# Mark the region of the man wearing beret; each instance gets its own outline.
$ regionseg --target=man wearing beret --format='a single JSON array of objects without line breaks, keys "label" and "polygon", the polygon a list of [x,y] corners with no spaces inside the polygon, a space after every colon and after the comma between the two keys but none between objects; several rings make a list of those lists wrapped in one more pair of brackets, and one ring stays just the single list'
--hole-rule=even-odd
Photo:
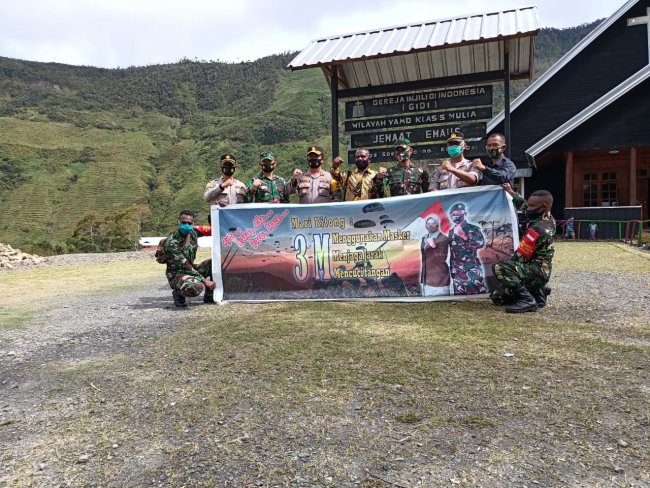
[{"label": "man wearing beret", "polygon": [[449,209],[449,216],[454,225],[450,247],[450,266],[455,295],[469,295],[486,293],[487,289],[485,285],[482,264],[478,255],[478,251],[485,246],[484,236],[478,226],[468,223],[466,219],[467,215],[466,206],[462,203],[456,203]]},{"label": "man wearing beret", "polygon": [[325,154],[322,148],[318,146],[310,146],[307,153],[308,171],[304,172],[299,169],[294,170],[291,180],[291,187],[297,192],[300,204],[326,203],[334,200],[334,195],[338,188],[337,182],[333,180],[332,175],[321,168]]},{"label": "man wearing beret", "polygon": [[238,165],[234,156],[228,153],[221,156],[221,169],[222,175],[219,179],[210,181],[206,186],[204,193],[204,200],[209,203],[225,207],[229,205],[238,204],[247,202],[247,189],[245,184],[239,180],[234,178],[234,174]]},{"label": "man wearing beret", "polygon": [[395,149],[395,154],[398,164],[386,171],[385,168],[381,168],[378,174],[379,178],[386,174],[390,196],[397,196],[423,193],[429,191],[429,176],[427,172],[410,164],[413,151],[409,139],[403,138],[399,140]]},{"label": "man wearing beret", "polygon": [[289,197],[287,189],[287,184],[283,178],[273,173],[277,164],[273,154],[269,152],[265,152],[260,155],[260,165],[261,171],[259,175],[250,179],[248,183],[248,192],[251,202],[284,203],[289,203]]},{"label": "man wearing beret", "polygon": [[364,148],[356,149],[355,156],[355,164],[356,168],[353,170],[348,170],[345,174],[341,174],[340,167],[343,162],[342,158],[338,157],[333,160],[330,172],[334,180],[338,182],[340,186],[341,200],[346,201],[354,201],[380,198],[384,197],[384,190],[383,177],[377,177],[377,171],[370,169],[371,156],[369,150]]},{"label": "man wearing beret", "polygon": [[430,190],[440,190],[452,188],[459,188],[476,185],[480,179],[480,174],[478,170],[473,168],[471,161],[464,158],[464,151],[467,147],[462,132],[453,132],[447,140],[447,152],[450,158],[437,167],[433,175],[430,186]]},{"label": "man wearing beret", "polygon": [[493,133],[488,136],[486,146],[486,150],[490,160],[486,166],[479,158],[472,161],[473,167],[481,172],[481,185],[501,185],[508,182],[512,187],[516,171],[516,167],[514,163],[504,155],[506,147],[506,140],[504,135],[500,133]]}]

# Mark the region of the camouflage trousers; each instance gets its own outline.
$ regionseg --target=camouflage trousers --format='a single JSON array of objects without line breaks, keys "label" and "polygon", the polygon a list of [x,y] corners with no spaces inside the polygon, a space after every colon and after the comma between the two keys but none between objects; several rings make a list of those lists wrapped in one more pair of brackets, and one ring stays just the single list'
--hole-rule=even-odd
[{"label": "camouflage trousers", "polygon": [[500,285],[507,289],[512,289],[517,288],[522,285],[531,290],[535,290],[547,284],[550,278],[550,268],[546,271],[537,264],[533,262],[524,263],[516,261],[510,259],[493,265],[494,274]]},{"label": "camouflage trousers", "polygon": [[[174,273],[168,272],[166,275],[171,288],[178,291],[183,297],[195,297],[201,294],[204,288],[201,277],[191,274],[187,274],[182,269]],[[195,270],[204,278],[212,279],[212,260],[208,259],[195,266]]]},{"label": "camouflage trousers", "polygon": [[486,293],[487,289],[485,285],[481,263],[478,261],[466,263],[452,263],[450,271],[453,284],[454,295],[469,295]]}]

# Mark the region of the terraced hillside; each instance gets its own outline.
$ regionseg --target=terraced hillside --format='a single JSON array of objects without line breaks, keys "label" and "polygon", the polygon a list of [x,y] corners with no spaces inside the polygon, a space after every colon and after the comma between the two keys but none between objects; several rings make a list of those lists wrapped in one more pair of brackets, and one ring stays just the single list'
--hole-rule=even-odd
[{"label": "terraced hillside", "polygon": [[[330,147],[330,97],[324,78],[318,69],[291,73],[283,69],[296,53],[285,53],[246,63],[199,62],[183,60],[176,64],[118,69],[106,69],[31,62],[0,57],[0,241],[30,252],[48,253],[80,250],[70,240],[79,222],[89,215],[98,215],[108,223],[116,213],[137,203],[147,209],[143,222],[138,222],[138,232],[159,235],[171,228],[181,207],[198,210],[203,221],[209,212],[201,197],[206,181],[219,175],[218,157],[225,152],[235,152],[241,164],[237,177],[245,181],[258,171],[257,158],[261,151],[273,151],[279,161],[278,174],[287,175],[297,166],[304,167],[305,147],[314,144]],[[596,23],[563,30],[543,29],[537,38],[537,66],[548,66],[594,27]],[[499,110],[503,93],[495,86],[495,110]],[[514,84],[516,94],[526,85]],[[346,153],[343,138],[340,153]]]}]

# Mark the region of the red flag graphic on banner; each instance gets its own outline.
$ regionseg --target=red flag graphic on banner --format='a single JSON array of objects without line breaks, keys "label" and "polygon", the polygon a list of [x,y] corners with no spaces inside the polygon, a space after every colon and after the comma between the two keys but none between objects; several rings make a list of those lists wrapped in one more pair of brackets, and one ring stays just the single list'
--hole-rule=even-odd
[{"label": "red flag graphic on banner", "polygon": [[425,220],[432,215],[436,215],[438,217],[440,224],[440,229],[444,234],[448,234],[452,227],[450,220],[449,220],[445,211],[442,207],[439,200],[438,200],[419,215],[421,218]]}]

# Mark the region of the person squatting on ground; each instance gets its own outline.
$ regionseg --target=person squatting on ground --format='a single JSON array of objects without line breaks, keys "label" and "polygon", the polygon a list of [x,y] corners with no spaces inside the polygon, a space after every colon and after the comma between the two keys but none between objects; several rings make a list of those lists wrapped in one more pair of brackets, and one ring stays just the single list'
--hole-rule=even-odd
[{"label": "person squatting on ground", "polygon": [[245,184],[239,180],[234,178],[235,171],[238,165],[234,156],[230,154],[225,154],[221,156],[221,169],[222,175],[219,179],[210,181],[206,186],[204,193],[204,200],[209,203],[215,204],[224,207],[235,204],[247,203],[247,188]]},{"label": "person squatting on ground", "polygon": [[546,286],[550,278],[552,267],[552,260],[554,253],[554,238],[556,223],[550,212],[553,201],[552,195],[547,190],[539,190],[532,193],[526,202],[520,194],[514,192],[510,184],[506,183],[502,186],[506,192],[512,196],[515,207],[523,211],[528,220],[528,228],[513,256],[506,261],[495,263],[493,267],[494,274],[500,285],[498,289],[490,295],[494,305],[506,305],[506,312],[514,313],[531,312],[545,306],[550,289]]},{"label": "person squatting on ground", "polygon": [[341,175],[340,165],[345,161],[339,156],[332,161],[332,167],[330,172],[334,180],[338,182],[340,188],[338,193],[335,198],[343,201],[355,201],[382,198],[385,196],[385,187],[383,177],[386,171],[383,167],[384,174],[379,177],[377,171],[370,169],[371,156],[369,150],[364,148],[356,149],[355,156],[355,164],[356,168]]},{"label": "person squatting on ground", "polygon": [[273,154],[269,152],[265,152],[260,155],[260,173],[256,176],[249,179],[248,188],[249,200],[253,203],[263,202],[266,203],[289,203],[289,194],[291,189],[284,179],[274,173],[277,163]]},{"label": "person squatting on ground", "polygon": [[215,284],[212,280],[212,260],[208,259],[194,266],[198,244],[198,237],[193,227],[195,214],[189,210],[182,210],[179,215],[178,222],[178,229],[166,238],[164,245],[166,260],[166,276],[171,289],[175,307],[187,308],[186,297],[197,297],[205,290],[204,303],[214,303],[213,295]]}]

